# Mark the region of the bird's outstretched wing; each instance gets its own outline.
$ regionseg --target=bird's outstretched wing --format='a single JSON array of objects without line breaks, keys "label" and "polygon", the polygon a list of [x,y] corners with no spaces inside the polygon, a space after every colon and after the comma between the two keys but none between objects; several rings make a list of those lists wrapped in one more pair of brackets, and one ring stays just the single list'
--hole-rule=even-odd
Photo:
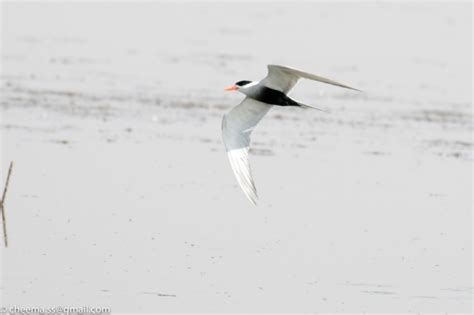
[{"label": "bird's outstretched wing", "polygon": [[250,98],[245,98],[242,102],[225,115],[222,122],[222,128],[223,140],[232,169],[240,186],[250,201],[255,205],[257,200],[257,192],[251,174],[248,158],[251,134],[254,128],[265,115],[270,110],[272,106],[255,100]]},{"label": "bird's outstretched wing", "polygon": [[270,88],[278,90],[284,93],[288,93],[294,86],[297,82],[299,78],[303,78],[317,81],[337,86],[354,90],[361,91],[351,87],[332,80],[296,69],[284,66],[274,65],[268,65],[268,73],[266,77],[261,81],[262,84]]}]

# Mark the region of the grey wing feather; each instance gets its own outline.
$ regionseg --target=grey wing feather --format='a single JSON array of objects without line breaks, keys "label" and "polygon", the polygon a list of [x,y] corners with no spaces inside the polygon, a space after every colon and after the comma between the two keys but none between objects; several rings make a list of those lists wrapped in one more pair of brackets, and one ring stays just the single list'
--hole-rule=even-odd
[{"label": "grey wing feather", "polygon": [[300,77],[295,74],[287,71],[285,67],[278,66],[272,65],[268,65],[268,74],[261,82],[263,85],[273,89],[278,90],[286,94],[292,89],[297,82]]},{"label": "grey wing feather", "polygon": [[282,92],[287,93],[294,87],[299,78],[303,78],[321,82],[353,90],[360,91],[360,90],[351,87],[327,78],[308,73],[300,70],[289,67],[276,65],[268,65],[268,72],[267,76],[261,81],[265,86],[282,91]]},{"label": "grey wing feather", "polygon": [[242,102],[225,115],[222,122],[222,130],[223,140],[232,169],[240,186],[250,201],[255,205],[258,197],[255,185],[251,173],[248,157],[250,142],[250,137],[253,130],[258,123],[273,106],[246,97]]}]

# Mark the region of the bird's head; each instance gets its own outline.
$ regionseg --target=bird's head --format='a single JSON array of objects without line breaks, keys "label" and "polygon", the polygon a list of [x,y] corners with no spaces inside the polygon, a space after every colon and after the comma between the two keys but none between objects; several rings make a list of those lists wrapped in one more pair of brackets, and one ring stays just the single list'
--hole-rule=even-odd
[{"label": "bird's head", "polygon": [[258,82],[254,82],[247,80],[237,81],[234,85],[227,86],[225,89],[227,91],[239,91],[245,94],[247,94],[249,88],[254,86],[259,83]]}]

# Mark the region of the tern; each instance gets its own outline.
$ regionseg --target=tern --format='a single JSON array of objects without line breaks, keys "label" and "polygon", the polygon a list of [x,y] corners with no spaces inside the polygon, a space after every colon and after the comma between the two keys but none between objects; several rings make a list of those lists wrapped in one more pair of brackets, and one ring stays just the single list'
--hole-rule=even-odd
[{"label": "tern", "polygon": [[252,131],[259,122],[274,105],[279,106],[290,106],[319,109],[296,101],[286,95],[294,86],[300,78],[309,79],[357,91],[359,90],[332,80],[289,67],[277,65],[268,65],[268,73],[266,77],[260,81],[255,82],[247,80],[239,81],[225,88],[228,91],[238,91],[246,95],[242,102],[224,116],[222,122],[222,132],[223,140],[232,169],[239,184],[245,194],[252,204],[257,205],[257,191],[251,173],[248,157]]}]

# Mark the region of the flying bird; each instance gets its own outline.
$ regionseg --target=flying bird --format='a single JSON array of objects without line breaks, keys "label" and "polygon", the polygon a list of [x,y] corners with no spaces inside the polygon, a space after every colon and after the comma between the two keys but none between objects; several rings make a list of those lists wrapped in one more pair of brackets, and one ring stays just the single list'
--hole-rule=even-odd
[{"label": "flying bird", "polygon": [[223,140],[232,169],[240,186],[249,200],[256,206],[258,197],[255,185],[252,177],[248,158],[251,134],[254,128],[265,115],[274,105],[279,106],[290,106],[319,109],[293,100],[286,95],[294,86],[300,78],[309,79],[357,91],[359,90],[326,78],[305,72],[290,67],[275,65],[268,65],[268,73],[266,77],[260,81],[254,82],[246,80],[239,81],[225,88],[228,91],[238,91],[246,95],[242,102],[224,116],[222,122],[222,130]]}]

